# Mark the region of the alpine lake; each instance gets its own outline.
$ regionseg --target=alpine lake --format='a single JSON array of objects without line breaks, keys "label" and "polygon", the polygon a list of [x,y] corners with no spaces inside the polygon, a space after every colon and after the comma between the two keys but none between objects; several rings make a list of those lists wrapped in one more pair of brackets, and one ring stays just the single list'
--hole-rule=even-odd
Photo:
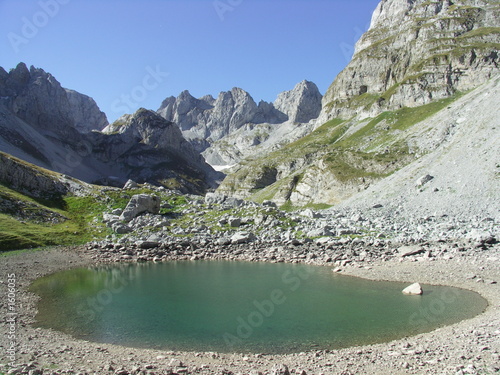
[{"label": "alpine lake", "polygon": [[203,351],[282,354],[314,350],[336,349],[350,346],[377,343],[405,337],[425,332],[470,318],[484,311],[487,306],[487,301],[475,292],[446,286],[423,285],[424,295],[408,296],[401,292],[408,283],[373,281],[336,274],[328,267],[301,264],[233,262],[229,261],[179,261],[174,262],[109,265],[101,265],[59,272],[34,281],[29,289],[41,297],[37,306],[36,326],[58,330],[80,339],[101,343],[109,343],[131,347],[183,351]]}]

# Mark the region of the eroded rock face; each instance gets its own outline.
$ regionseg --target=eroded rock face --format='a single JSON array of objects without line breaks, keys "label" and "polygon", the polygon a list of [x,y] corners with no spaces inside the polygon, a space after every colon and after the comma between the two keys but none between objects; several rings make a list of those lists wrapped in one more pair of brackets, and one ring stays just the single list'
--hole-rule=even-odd
[{"label": "eroded rock face", "polygon": [[500,7],[497,3],[479,0],[442,1],[432,2],[424,0],[382,0],[373,14],[370,30],[363,35],[356,45],[355,53],[351,62],[337,77],[325,95],[323,101],[323,108],[320,118],[322,123],[334,118],[348,118],[352,116],[371,117],[385,110],[397,109],[404,106],[413,107],[425,104],[440,98],[445,98],[458,91],[465,91],[478,86],[498,73],[498,33],[497,29],[500,15]]},{"label": "eroded rock face", "polygon": [[54,198],[59,197],[65,194],[70,190],[68,186],[62,182],[58,181],[56,177],[51,177],[41,170],[37,170],[17,159],[0,152],[0,182],[16,190],[33,197],[38,198]]},{"label": "eroded rock face", "polygon": [[316,85],[312,82],[306,81],[302,81],[292,90],[284,92],[278,95],[274,105],[278,110],[284,113],[288,116],[289,121],[301,123],[306,123],[313,119],[315,119],[319,116],[321,109],[321,103],[322,97]]},{"label": "eroded rock face", "polygon": [[101,130],[107,126],[108,122],[105,114],[99,110],[94,100],[90,97],[73,90],[65,89],[68,99],[71,111],[74,117],[74,126],[80,133],[87,133],[93,130]]},{"label": "eroded rock face", "polygon": [[139,182],[147,181],[166,184],[170,180],[175,181],[175,186],[169,186],[187,192],[202,192],[207,188],[216,186],[216,180],[221,177],[206,163],[202,157],[183,136],[179,128],[154,112],[142,108],[132,115],[125,115],[105,128],[102,133],[92,133],[93,152],[99,159],[116,166],[115,172]]},{"label": "eroded rock face", "polygon": [[66,136],[75,129],[82,133],[86,133],[92,130],[101,130],[108,123],[105,114],[101,112],[93,99],[76,91],[64,89],[56,79],[50,74],[41,69],[37,69],[32,66],[29,70],[24,63],[19,63],[16,68],[7,73],[0,74],[0,96],[4,105],[12,111],[18,117],[31,125],[42,129],[54,131],[61,136]]}]

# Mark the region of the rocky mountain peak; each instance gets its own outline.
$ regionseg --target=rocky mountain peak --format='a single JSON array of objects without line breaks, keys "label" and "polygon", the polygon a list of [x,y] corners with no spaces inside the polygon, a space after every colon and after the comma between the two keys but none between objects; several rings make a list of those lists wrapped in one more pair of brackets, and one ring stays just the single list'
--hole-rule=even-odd
[{"label": "rocky mountain peak", "polygon": [[293,122],[306,123],[313,119],[317,118],[321,110],[321,103],[322,97],[316,85],[312,82],[304,80],[296,85],[293,90],[283,92],[279,95],[274,103],[274,107],[288,116],[289,120]]},{"label": "rocky mountain peak", "polygon": [[171,97],[165,99],[157,112],[167,120],[176,123],[183,132],[184,136],[193,144],[198,151],[203,152],[215,142],[225,137],[248,124],[281,124],[287,121],[296,123],[307,122],[317,117],[321,109],[321,101],[322,97],[316,85],[308,81],[302,81],[294,89],[279,95],[275,103],[260,101],[258,106],[251,95],[241,88],[235,87],[228,91],[220,92],[216,99],[209,95],[196,99],[187,91],[183,91],[177,98]]},{"label": "rocky mountain peak", "polygon": [[20,118],[33,126],[58,133],[65,136],[74,129],[82,133],[101,129],[108,124],[105,114],[99,110],[94,100],[73,90],[64,89],[60,84],[51,74],[32,66],[28,69],[24,63],[20,63],[7,74],[0,74],[0,94],[3,104]]}]

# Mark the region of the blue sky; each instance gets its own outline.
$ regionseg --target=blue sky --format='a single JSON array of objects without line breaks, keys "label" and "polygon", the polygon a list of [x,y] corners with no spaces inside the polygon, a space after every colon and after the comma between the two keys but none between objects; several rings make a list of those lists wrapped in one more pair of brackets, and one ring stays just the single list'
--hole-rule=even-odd
[{"label": "blue sky", "polygon": [[294,85],[304,79],[315,82],[323,94],[335,77],[349,62],[355,42],[369,25],[371,15],[379,0],[99,0],[0,0],[0,65],[8,71],[22,61],[51,73],[63,86],[93,97],[111,122],[125,112],[130,113],[141,107],[157,110],[164,98],[177,95],[187,88],[195,98],[211,93],[215,98],[220,91],[226,91],[238,86],[249,92],[255,100],[273,101],[280,92],[292,89]]}]

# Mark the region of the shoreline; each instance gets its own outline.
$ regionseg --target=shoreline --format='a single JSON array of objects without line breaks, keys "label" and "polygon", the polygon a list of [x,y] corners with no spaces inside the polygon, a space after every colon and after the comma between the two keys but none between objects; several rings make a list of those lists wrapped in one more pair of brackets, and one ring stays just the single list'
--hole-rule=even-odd
[{"label": "shoreline", "polygon": [[[292,373],[320,374],[325,373],[364,374],[423,374],[427,373],[464,374],[494,373],[500,366],[500,290],[498,282],[500,278],[500,251],[499,246],[480,251],[464,252],[449,259],[422,260],[403,258],[370,261],[364,265],[347,263],[341,267],[341,274],[373,280],[381,280],[452,286],[470,290],[478,293],[489,302],[485,311],[473,318],[418,335],[383,343],[332,350],[322,350],[282,355],[177,352],[123,347],[110,344],[96,343],[79,340],[60,332],[31,327],[35,319],[37,297],[26,290],[32,281],[42,276],[65,269],[106,263],[87,247],[61,248],[4,256],[0,265],[2,277],[2,296],[7,290],[7,275],[16,274],[16,367],[19,374],[34,372],[38,369],[44,369],[43,374],[79,373],[84,374],[159,374],[180,373],[218,374],[227,373],[267,373],[286,374],[285,367]],[[234,260],[255,256],[255,250],[244,251],[244,245],[216,255],[211,259],[217,259],[222,254]],[[5,358],[10,343],[5,333],[1,338],[1,363],[0,372],[7,372]],[[0,311],[4,317],[8,316],[10,305],[2,299]],[[305,260],[305,263],[324,265],[334,268],[332,263]],[[8,322],[6,318],[2,322],[3,332],[8,332]]]}]

